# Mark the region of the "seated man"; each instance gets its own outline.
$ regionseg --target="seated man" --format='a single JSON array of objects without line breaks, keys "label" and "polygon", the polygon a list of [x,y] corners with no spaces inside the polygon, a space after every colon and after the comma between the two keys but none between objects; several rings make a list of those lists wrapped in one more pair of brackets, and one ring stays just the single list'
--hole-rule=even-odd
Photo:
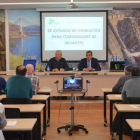
[{"label": "seated man", "polygon": [[0,140],[5,140],[3,135],[2,130],[6,125],[7,123],[5,115],[5,110],[3,104],[0,103]]},{"label": "seated man", "polygon": [[32,86],[31,80],[27,77],[25,77],[27,70],[25,66],[19,65],[21,66],[17,66],[16,71],[16,76],[13,76],[9,78],[7,82],[5,92],[6,90],[7,97],[12,98],[32,98],[33,95]]},{"label": "seated man", "polygon": [[86,54],[86,58],[83,59],[82,58],[78,67],[79,70],[81,71],[85,70],[84,71],[96,70],[94,71],[101,71],[101,68],[99,64],[97,59],[92,57],[92,52],[91,51],[87,51]]},{"label": "seated man", "polygon": [[126,65],[124,69],[125,75],[125,76],[120,77],[120,78],[116,84],[112,89],[113,92],[117,92],[122,91],[122,89],[124,85],[124,84],[127,80],[131,79],[131,74],[130,76],[131,72],[131,71],[133,67],[134,66],[129,65],[127,67]]},{"label": "seated man", "polygon": [[131,72],[131,76],[132,78],[130,80],[126,81],[123,87],[122,92],[122,98],[124,99],[128,97],[140,97],[140,69],[136,67],[134,67]]},{"label": "seated man", "polygon": [[27,64],[26,66],[27,72],[26,77],[29,77],[31,79],[33,90],[33,92],[36,96],[38,89],[39,91],[39,76],[38,78],[35,74],[34,76],[34,68],[32,64]]},{"label": "seated man", "polygon": [[2,77],[0,77],[0,92],[5,89],[6,85],[6,82],[4,78]]},{"label": "seated man", "polygon": [[48,65],[49,66],[51,71],[55,72],[62,71],[60,72],[69,70],[69,68],[65,59],[63,58],[62,57],[62,53],[59,49],[57,52],[56,50],[55,57],[51,58],[49,61],[47,66],[46,65],[46,69],[47,71],[47,67]]}]

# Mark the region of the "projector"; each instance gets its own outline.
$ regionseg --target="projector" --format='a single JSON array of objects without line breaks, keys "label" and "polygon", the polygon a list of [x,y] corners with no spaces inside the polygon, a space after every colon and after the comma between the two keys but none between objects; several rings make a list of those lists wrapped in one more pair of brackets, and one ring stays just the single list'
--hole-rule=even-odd
[{"label": "projector", "polygon": [[79,6],[73,3],[71,3],[67,5],[66,8],[69,9],[78,9],[79,7]]}]

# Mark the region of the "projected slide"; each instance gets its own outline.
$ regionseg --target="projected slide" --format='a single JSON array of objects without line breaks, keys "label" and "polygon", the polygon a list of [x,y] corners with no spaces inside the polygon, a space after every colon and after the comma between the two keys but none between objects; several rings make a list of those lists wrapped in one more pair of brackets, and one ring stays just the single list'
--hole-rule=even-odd
[{"label": "projected slide", "polygon": [[62,52],[62,57],[63,57],[68,61],[79,61],[83,58],[86,57],[86,52],[90,50],[93,54],[93,57],[97,58],[100,61],[106,61],[108,60],[107,53],[107,36],[108,32],[107,25],[107,11],[49,11],[47,12],[41,12],[41,26],[42,36],[41,40],[42,48],[42,61],[47,61],[51,58],[56,56],[55,55],[56,50],[61,50]]},{"label": "projected slide", "polygon": [[[103,50],[103,17],[45,17],[45,41],[45,51],[53,51],[58,50],[58,46],[59,46],[59,50],[99,50]],[[50,46],[51,43],[51,48]]]}]

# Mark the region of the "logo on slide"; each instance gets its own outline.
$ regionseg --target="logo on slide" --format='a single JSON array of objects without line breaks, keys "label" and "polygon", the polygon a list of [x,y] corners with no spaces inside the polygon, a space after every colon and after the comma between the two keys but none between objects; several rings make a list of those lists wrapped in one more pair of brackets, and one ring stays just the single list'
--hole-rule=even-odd
[{"label": "logo on slide", "polygon": [[120,65],[119,64],[115,64],[115,68],[116,70],[120,69]]},{"label": "logo on slide", "polygon": [[50,19],[49,22],[49,24],[53,24],[55,21],[52,19]]}]

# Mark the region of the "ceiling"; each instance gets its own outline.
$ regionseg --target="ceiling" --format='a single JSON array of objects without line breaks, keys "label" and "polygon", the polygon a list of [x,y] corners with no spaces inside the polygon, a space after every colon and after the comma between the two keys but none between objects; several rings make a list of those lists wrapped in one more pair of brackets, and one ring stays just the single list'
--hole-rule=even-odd
[{"label": "ceiling", "polygon": [[[29,9],[44,8],[48,9],[53,8],[66,8],[66,5],[70,4],[71,1],[69,0],[21,0],[23,1],[15,0],[0,0],[0,9]],[[100,9],[108,7],[115,8],[140,8],[140,0],[130,1],[132,0],[123,1],[119,0],[115,1],[117,0],[72,0],[77,6],[78,4],[80,8],[102,8]]]}]

